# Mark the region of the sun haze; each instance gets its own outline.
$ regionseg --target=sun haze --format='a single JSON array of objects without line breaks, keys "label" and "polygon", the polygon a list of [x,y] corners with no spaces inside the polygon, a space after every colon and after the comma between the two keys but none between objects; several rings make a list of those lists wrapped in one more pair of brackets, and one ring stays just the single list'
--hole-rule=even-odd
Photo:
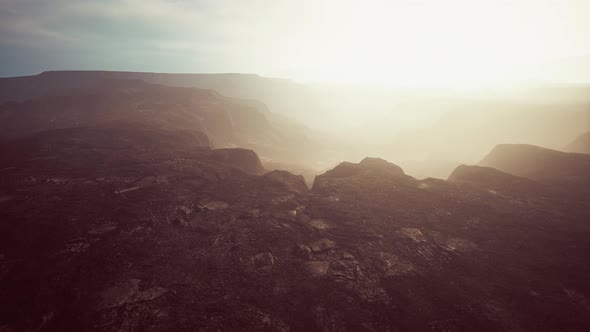
[{"label": "sun haze", "polygon": [[590,331],[590,7],[588,0],[0,0],[0,332],[9,331],[510,331]]},{"label": "sun haze", "polygon": [[559,78],[563,81],[580,80],[580,72],[589,82],[590,26],[587,15],[590,11],[590,2],[582,0],[441,0],[352,1],[320,0],[288,1],[284,0],[226,1],[115,0],[88,2],[60,0],[42,2],[2,0],[0,10],[2,33],[0,44],[2,48],[0,76],[31,74],[40,69],[95,69],[176,72],[245,72],[292,79],[305,82],[362,84],[409,87],[444,87],[474,89],[500,83]]}]

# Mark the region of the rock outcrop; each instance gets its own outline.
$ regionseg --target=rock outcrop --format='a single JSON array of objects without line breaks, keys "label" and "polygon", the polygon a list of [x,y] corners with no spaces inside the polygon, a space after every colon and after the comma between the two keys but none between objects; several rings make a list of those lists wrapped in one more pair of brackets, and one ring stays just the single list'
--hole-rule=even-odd
[{"label": "rock outcrop", "polygon": [[333,169],[327,171],[323,174],[315,177],[312,190],[320,192],[331,187],[349,184],[356,182],[379,181],[405,182],[413,178],[404,174],[403,170],[398,166],[379,158],[371,158],[367,157],[357,164],[346,162],[342,162]]}]

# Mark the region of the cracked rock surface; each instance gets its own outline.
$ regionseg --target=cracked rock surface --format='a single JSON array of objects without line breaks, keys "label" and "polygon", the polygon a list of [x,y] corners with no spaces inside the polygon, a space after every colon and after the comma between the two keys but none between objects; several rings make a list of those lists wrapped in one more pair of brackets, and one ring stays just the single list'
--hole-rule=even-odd
[{"label": "cracked rock surface", "polygon": [[[551,187],[486,168],[458,167],[451,180],[417,180],[404,174],[402,169],[381,159],[368,158],[358,163],[344,163],[318,177],[310,190],[302,178],[286,172],[264,173],[255,152],[238,149],[212,150],[191,137],[202,137],[198,134],[167,132],[126,132],[117,127],[97,127],[91,130],[55,130],[10,142],[20,150],[19,158],[2,158],[0,205],[0,331],[52,330],[57,331],[240,331],[475,331],[590,330],[590,264],[590,217],[586,197],[572,195],[565,199]],[[14,149],[7,149],[2,156],[14,156]]]}]

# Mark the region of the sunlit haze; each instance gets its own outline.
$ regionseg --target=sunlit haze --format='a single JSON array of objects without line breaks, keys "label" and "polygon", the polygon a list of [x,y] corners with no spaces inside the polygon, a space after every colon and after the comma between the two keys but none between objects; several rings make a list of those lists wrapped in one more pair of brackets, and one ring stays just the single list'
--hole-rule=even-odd
[{"label": "sunlit haze", "polygon": [[256,332],[415,331],[590,331],[590,0],[0,0],[0,331],[252,331]]},{"label": "sunlit haze", "polygon": [[[590,126],[585,110],[590,101],[586,88],[590,82],[590,0],[371,0],[367,1],[307,0],[298,1],[276,0],[233,1],[137,0],[73,1],[0,0],[0,76],[19,76],[59,70],[91,70],[139,72],[135,74],[73,74],[62,77],[57,72],[54,78],[71,88],[99,79],[136,79],[151,83],[212,89],[226,96],[258,100],[273,114],[305,127],[307,138],[328,144],[330,153],[314,155],[301,147],[303,156],[296,158],[323,167],[372,153],[395,161],[445,159],[461,162],[475,162],[497,143],[530,143],[558,149]],[[218,73],[255,74],[216,76],[145,76],[140,72],[189,74]],[[25,95],[29,86],[24,84],[20,93]],[[51,87],[51,76],[43,76]],[[235,145],[224,141],[219,147]],[[464,142],[462,135],[472,135]],[[556,130],[546,131],[551,124]]]},{"label": "sunlit haze", "polygon": [[306,82],[382,85],[400,87],[439,87],[471,90],[500,84],[519,83],[535,80],[590,81],[590,2],[583,0],[478,0],[310,1],[263,0],[249,1],[115,0],[86,2],[62,0],[46,1],[18,0],[0,0],[0,48],[0,76],[31,74],[46,70],[67,69],[91,69],[163,72],[228,72],[251,73]]}]

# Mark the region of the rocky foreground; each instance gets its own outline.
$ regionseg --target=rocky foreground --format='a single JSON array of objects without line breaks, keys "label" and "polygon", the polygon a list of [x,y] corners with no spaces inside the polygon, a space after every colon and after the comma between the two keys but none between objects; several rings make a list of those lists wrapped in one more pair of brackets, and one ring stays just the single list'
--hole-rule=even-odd
[{"label": "rocky foreground", "polygon": [[488,167],[462,166],[455,170],[448,181],[434,179],[418,180],[404,174],[402,168],[381,159],[367,158],[358,163],[343,163],[317,178],[309,190],[302,177],[283,171],[265,172],[254,151],[239,149],[210,150],[206,135],[195,132],[104,125],[95,127],[53,130],[4,142],[1,147],[0,178],[0,331],[161,331],[216,331],[239,330],[268,331],[463,331],[590,330],[590,213],[586,196],[566,192],[554,185],[517,177]]}]

